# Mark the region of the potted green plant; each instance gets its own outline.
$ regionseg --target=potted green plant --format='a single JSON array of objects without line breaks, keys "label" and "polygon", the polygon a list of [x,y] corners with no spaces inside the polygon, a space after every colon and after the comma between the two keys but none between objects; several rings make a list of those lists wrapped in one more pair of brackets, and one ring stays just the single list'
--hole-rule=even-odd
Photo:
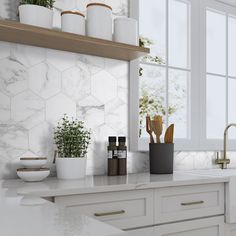
[{"label": "potted green plant", "polygon": [[21,0],[20,3],[19,10],[20,22],[26,24],[28,24],[40,27],[48,28],[52,28],[53,17],[53,13],[52,9],[54,4],[54,0]]},{"label": "potted green plant", "polygon": [[88,151],[88,147],[90,143],[91,133],[84,127],[84,123],[72,118],[71,120],[65,115],[63,119],[59,122],[54,132],[54,137],[55,143],[57,147],[58,156],[56,159],[56,163],[57,177],[60,179],[77,179],[84,178],[86,174],[86,159],[87,161],[86,155]]}]

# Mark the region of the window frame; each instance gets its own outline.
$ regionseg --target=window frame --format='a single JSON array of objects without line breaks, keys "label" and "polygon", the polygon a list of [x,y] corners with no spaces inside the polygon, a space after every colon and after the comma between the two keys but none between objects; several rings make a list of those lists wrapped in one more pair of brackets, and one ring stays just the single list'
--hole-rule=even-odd
[{"label": "window frame", "polygon": [[[190,91],[189,112],[190,110],[189,118],[190,124],[189,129],[189,139],[175,139],[175,151],[206,151],[223,150],[223,132],[222,135],[222,140],[214,140],[206,139],[206,62],[206,9],[209,8],[225,10],[236,16],[236,7],[233,7],[224,3],[217,2],[216,0],[180,0],[178,1],[189,2],[190,6],[190,54]],[[138,59],[130,62],[130,80],[129,84],[130,88],[129,99],[129,126],[130,142],[129,146],[131,151],[148,151],[148,138],[139,138],[139,81],[139,67],[140,63]],[[137,19],[139,19],[139,1],[130,1],[130,17]],[[228,146],[229,150],[236,150],[236,141],[230,141]],[[168,0],[166,0],[168,5]],[[168,8],[166,10],[168,13]],[[167,38],[166,40],[168,46]]]},{"label": "window frame", "polygon": [[[222,134],[222,139],[207,139],[206,135],[207,127],[207,119],[205,114],[207,109],[206,98],[206,94],[207,75],[220,75],[216,74],[207,72],[207,51],[206,46],[207,42],[206,37],[207,36],[206,29],[207,25],[206,24],[206,13],[207,9],[211,9],[214,11],[224,12],[226,16],[232,15],[236,16],[236,6],[232,6],[222,1],[220,2],[213,0],[205,0],[200,2],[200,32],[200,58],[202,63],[200,65],[200,89],[201,87],[200,94],[200,101],[201,127],[200,141],[199,145],[202,150],[210,151],[208,150],[218,151],[223,149],[223,131]],[[227,81],[226,84],[226,122],[225,127],[228,123],[228,78],[230,77],[228,74],[228,18],[227,16],[226,25],[226,75],[225,77]],[[236,140],[229,140],[227,148],[232,151],[236,151]],[[219,76],[223,77],[222,75]]]}]

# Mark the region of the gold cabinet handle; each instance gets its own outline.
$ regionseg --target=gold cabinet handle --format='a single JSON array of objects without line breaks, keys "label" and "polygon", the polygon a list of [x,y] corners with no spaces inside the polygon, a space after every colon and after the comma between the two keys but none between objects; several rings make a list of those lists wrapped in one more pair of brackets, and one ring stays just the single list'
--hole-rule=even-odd
[{"label": "gold cabinet handle", "polygon": [[181,203],[182,206],[188,206],[197,205],[204,204],[204,201],[195,201],[197,202],[193,202]]},{"label": "gold cabinet handle", "polygon": [[98,213],[94,213],[94,216],[99,217],[107,216],[118,215],[126,213],[125,212],[125,210],[121,210],[119,211],[110,212]]}]

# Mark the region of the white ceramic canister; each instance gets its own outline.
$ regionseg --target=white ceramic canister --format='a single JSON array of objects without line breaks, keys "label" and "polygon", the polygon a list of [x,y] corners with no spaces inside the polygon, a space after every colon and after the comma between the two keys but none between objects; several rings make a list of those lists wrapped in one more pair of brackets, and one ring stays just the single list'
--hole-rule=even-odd
[{"label": "white ceramic canister", "polygon": [[62,31],[72,33],[81,35],[85,35],[85,15],[77,11],[64,11],[61,13],[62,21]]},{"label": "white ceramic canister", "polygon": [[134,45],[138,46],[138,25],[137,20],[131,18],[123,17],[119,17],[114,20],[114,41],[116,42],[123,43],[127,44]]},{"label": "white ceramic canister", "polygon": [[46,28],[51,29],[53,24],[53,12],[51,9],[44,7],[36,5],[28,4],[24,4],[26,5],[21,5],[19,6],[19,10],[20,22],[24,24],[34,25],[35,26],[42,27]]},{"label": "white ceramic canister", "polygon": [[113,21],[112,16],[112,8],[109,6],[105,4],[99,3],[91,3],[87,5],[87,35],[91,37],[99,38],[108,40],[112,40],[112,25]]}]

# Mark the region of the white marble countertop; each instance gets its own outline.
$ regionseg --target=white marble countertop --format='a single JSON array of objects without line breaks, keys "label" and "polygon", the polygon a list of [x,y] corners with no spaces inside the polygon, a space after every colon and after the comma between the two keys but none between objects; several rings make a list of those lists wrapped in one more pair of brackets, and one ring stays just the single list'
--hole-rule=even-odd
[{"label": "white marble countertop", "polygon": [[151,175],[148,173],[131,174],[127,176],[117,176],[113,177],[103,176],[88,176],[82,180],[77,180],[69,181],[59,180],[56,178],[49,178],[43,182],[37,183],[24,183],[18,179],[18,184],[17,193],[21,195],[31,195],[45,197],[50,197],[66,195],[81,194],[91,193],[108,192],[130,190],[168,187],[189,185],[202,184],[216,183],[221,182],[226,182],[229,180],[227,176],[205,176],[189,173],[180,172],[176,172],[172,175]]},{"label": "white marble countertop", "polygon": [[111,226],[93,219],[89,217],[72,213],[69,209],[65,209],[55,205],[39,197],[50,197],[64,195],[105,192],[116,191],[167,187],[226,182],[230,181],[228,176],[205,176],[200,173],[192,173],[176,172],[172,175],[151,175],[148,173],[133,174],[126,176],[111,177],[103,176],[87,176],[84,180],[64,181],[53,178],[49,178],[42,182],[36,183],[25,183],[20,180],[6,180],[0,181],[0,235],[9,236],[15,235],[20,236],[81,236],[90,236],[126,235],[124,232]]},{"label": "white marble countertop", "polygon": [[[68,209],[62,208],[38,197],[26,196],[18,196],[17,191],[19,185],[24,185],[24,183],[18,180],[9,181],[0,181],[0,236],[11,236],[15,235],[20,236],[95,236],[105,236],[126,235],[124,232],[109,225],[86,216],[73,213]],[[40,187],[43,183],[34,183],[33,185]]]}]

